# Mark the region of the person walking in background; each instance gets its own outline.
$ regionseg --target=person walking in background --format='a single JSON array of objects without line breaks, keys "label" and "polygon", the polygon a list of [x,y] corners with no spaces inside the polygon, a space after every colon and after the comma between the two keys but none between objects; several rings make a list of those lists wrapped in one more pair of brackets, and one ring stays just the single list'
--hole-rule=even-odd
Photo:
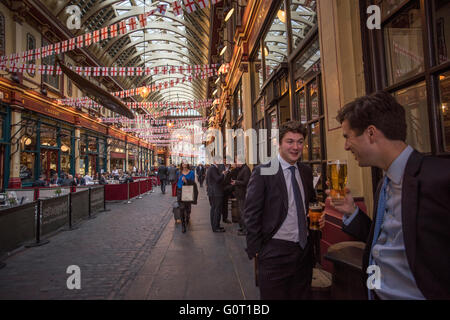
[{"label": "person walking in background", "polygon": [[162,165],[158,168],[158,178],[160,179],[161,187],[162,194],[165,194],[166,190],[166,182],[168,175],[168,171],[166,166]]},{"label": "person walking in background", "polygon": [[[370,266],[377,266],[381,275],[380,287],[367,292],[369,299],[394,299],[398,300],[413,299],[450,299],[450,256],[448,248],[450,244],[450,169],[450,160],[422,155],[406,143],[407,129],[405,109],[387,92],[378,92],[372,95],[363,97],[351,102],[339,111],[337,119],[342,125],[346,151],[351,151],[360,167],[377,167],[383,170],[384,176],[377,188],[373,210],[374,216],[373,221],[360,209],[356,206],[348,188],[344,200],[337,202],[331,201],[331,205],[344,214],[342,230],[367,243],[363,258],[363,274],[367,277],[366,269]],[[330,190],[325,191],[330,195]]]},{"label": "person walking in background", "polygon": [[220,169],[225,171],[225,176],[222,184],[223,186],[222,217],[222,222],[227,224],[231,224],[232,223],[228,218],[229,213],[229,209],[228,202],[232,194],[233,186],[230,184],[233,177],[233,175],[235,179],[237,175],[235,171],[233,173],[234,167],[233,170],[232,170],[230,165],[226,165],[225,160],[223,165],[219,166],[219,170]]},{"label": "person walking in background", "polygon": [[[186,161],[182,161],[179,172],[179,176],[177,184],[177,198],[179,205],[182,227],[182,233],[186,233],[186,226],[190,223],[191,207],[191,203],[182,201],[182,190],[183,186],[190,185],[194,185],[194,190],[195,188],[195,174],[193,170],[191,170],[189,165]],[[195,199],[194,204],[196,201],[195,190],[194,192],[194,197]]]},{"label": "person walking in background", "polygon": [[[247,252],[250,259],[254,259],[258,271],[258,283],[262,300],[288,300],[309,299],[311,295],[311,286],[314,261],[313,241],[309,236],[307,217],[309,203],[316,200],[316,195],[313,185],[313,177],[311,168],[299,161],[302,154],[304,142],[307,136],[307,128],[298,121],[291,121],[281,125],[279,133],[280,141],[278,159],[278,172],[273,175],[265,175],[261,173],[262,168],[269,168],[272,163],[259,166],[252,173],[247,189],[244,212],[245,222],[247,229]],[[319,224],[324,225],[324,218]]]},{"label": "person walking in background", "polygon": [[176,196],[177,185],[177,181],[178,179],[177,174],[178,170],[174,164],[172,164],[168,169],[168,180],[172,187],[172,196]]},{"label": "person walking in background", "polygon": [[245,199],[247,190],[247,186],[251,176],[251,172],[247,164],[237,164],[237,168],[239,169],[238,174],[235,180],[231,179],[231,185],[234,186],[234,192],[238,201],[240,216],[239,224],[240,228],[238,231],[238,235],[245,236],[247,235],[247,230],[244,219]]},{"label": "person walking in background", "polygon": [[220,226],[220,220],[222,215],[223,201],[223,182],[225,175],[225,171],[220,171],[217,164],[212,164],[208,170],[206,175],[208,192],[210,199],[211,209],[210,213],[211,225],[213,232],[225,232],[224,228]]},{"label": "person walking in background", "polygon": [[201,188],[203,187],[203,183],[205,178],[206,172],[206,170],[202,163],[196,168],[197,178],[198,180]]}]

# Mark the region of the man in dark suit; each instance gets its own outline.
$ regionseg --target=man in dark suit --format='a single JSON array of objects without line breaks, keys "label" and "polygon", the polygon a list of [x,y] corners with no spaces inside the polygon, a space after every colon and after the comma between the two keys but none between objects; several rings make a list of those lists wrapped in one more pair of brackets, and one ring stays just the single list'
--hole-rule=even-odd
[{"label": "man in dark suit", "polygon": [[200,164],[196,169],[197,177],[200,184],[200,187],[203,187],[203,183],[205,178],[206,171],[204,166],[202,165],[204,164]]},{"label": "man in dark suit", "polygon": [[[346,196],[343,201],[330,203],[343,213],[343,230],[367,243],[363,259],[363,271],[371,274],[367,282],[369,299],[450,299],[450,202],[450,160],[421,155],[406,143],[407,128],[404,108],[388,93],[379,92],[369,96],[360,98],[346,105],[339,113],[337,119],[341,122],[345,140],[345,149],[352,152],[361,167],[373,166],[384,170],[384,176],[375,193],[374,222],[363,212],[355,206],[350,190],[346,190]],[[377,286],[371,270],[367,270],[368,266],[378,268],[381,276]]]},{"label": "man in dark suit", "polygon": [[247,230],[244,219],[244,215],[245,199],[246,195],[247,187],[251,174],[251,172],[247,164],[237,164],[237,168],[239,169],[236,180],[231,180],[231,185],[235,188],[234,192],[238,202],[240,213],[240,217],[239,224],[240,228],[238,231],[238,235],[243,235],[241,236],[247,235]]},{"label": "man in dark suit", "polygon": [[208,194],[210,198],[211,209],[210,213],[211,219],[211,224],[213,232],[225,232],[224,228],[220,226],[220,219],[222,214],[223,200],[223,185],[222,185],[225,175],[224,177],[225,172],[221,172],[218,167],[216,163],[210,166],[207,172],[207,182]]},{"label": "man in dark suit", "polygon": [[161,186],[162,195],[163,194],[165,194],[166,181],[168,177],[168,169],[164,165],[160,165],[158,169],[158,176],[160,180]]},{"label": "man in dark suit", "polygon": [[300,122],[292,121],[281,125],[279,134],[280,138],[279,154],[277,159],[272,160],[277,166],[276,174],[268,175],[264,172],[270,167],[274,167],[272,163],[256,167],[251,176],[247,189],[244,217],[247,228],[247,252],[250,259],[255,258],[259,270],[258,281],[262,300],[282,300],[309,299],[314,261],[312,241],[309,236],[307,217],[309,203],[315,200],[315,193],[311,168],[299,162],[308,130]]}]

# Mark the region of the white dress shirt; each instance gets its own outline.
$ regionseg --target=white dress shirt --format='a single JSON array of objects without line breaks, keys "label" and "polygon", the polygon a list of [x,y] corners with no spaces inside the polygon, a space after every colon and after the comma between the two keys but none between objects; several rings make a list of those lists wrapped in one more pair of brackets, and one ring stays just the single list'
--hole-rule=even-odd
[{"label": "white dress shirt", "polygon": [[[287,162],[278,154],[278,159],[280,164],[283,171],[284,176],[288,194],[288,213],[286,218],[277,232],[272,238],[276,239],[284,240],[299,243],[298,217],[295,198],[293,189],[292,184],[290,167],[292,166]],[[305,200],[305,195],[303,185],[300,174],[297,164],[295,164],[296,170],[295,169],[296,179],[297,179],[302,197],[305,210],[307,210]],[[305,213],[305,220],[306,218],[306,211]]]}]

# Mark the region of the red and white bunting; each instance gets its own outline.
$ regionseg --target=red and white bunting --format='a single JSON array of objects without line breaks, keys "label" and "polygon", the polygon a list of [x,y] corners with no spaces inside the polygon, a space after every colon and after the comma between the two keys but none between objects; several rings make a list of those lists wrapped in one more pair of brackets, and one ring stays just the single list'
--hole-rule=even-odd
[{"label": "red and white bunting", "polygon": [[[116,37],[120,34],[121,35],[127,33],[127,24],[132,32],[138,28],[138,27],[145,28],[147,24],[147,17],[153,15],[157,12],[162,15],[166,15],[168,4],[159,4],[156,10],[152,10],[145,14],[141,14],[136,17],[131,17],[109,26],[104,27],[99,30],[80,35],[75,38],[64,40],[55,44],[46,46],[46,49],[42,48],[35,49],[34,54],[35,59],[41,59],[41,52],[43,53],[42,57],[62,53],[89,46],[94,43]],[[183,0],[184,7],[189,14],[197,10],[196,2],[201,9],[206,8],[208,0]],[[22,52],[8,56],[3,56],[2,59],[6,59],[9,62],[18,64],[21,58],[23,63],[34,59],[27,55],[26,57]],[[175,15],[181,15],[183,11],[180,0],[175,0],[171,5]],[[211,4],[216,4],[222,0],[211,0]]]},{"label": "red and white bunting", "polygon": [[194,0],[183,0],[184,5],[186,10],[189,14],[197,10]]},{"label": "red and white bunting", "polygon": [[174,1],[172,4],[173,13],[177,16],[182,14],[183,12],[182,7],[179,2],[180,1]]},{"label": "red and white bunting", "polygon": [[117,36],[117,24],[114,24],[109,27],[110,37],[113,38]]}]

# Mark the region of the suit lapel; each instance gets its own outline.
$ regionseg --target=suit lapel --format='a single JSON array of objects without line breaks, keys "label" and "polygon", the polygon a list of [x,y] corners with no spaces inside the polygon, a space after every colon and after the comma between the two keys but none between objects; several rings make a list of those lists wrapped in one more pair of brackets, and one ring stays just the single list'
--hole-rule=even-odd
[{"label": "suit lapel", "polygon": [[276,176],[277,178],[277,182],[279,185],[281,192],[284,206],[287,213],[288,207],[288,193],[286,185],[286,183],[284,175],[281,164],[279,164],[279,168],[278,172]]},{"label": "suit lapel", "polygon": [[414,264],[416,253],[416,231],[418,207],[419,190],[420,186],[419,181],[416,176],[419,171],[424,156],[415,151],[411,155],[407,163],[403,179],[402,192],[402,227],[406,253],[410,268],[415,273],[415,264]]}]

